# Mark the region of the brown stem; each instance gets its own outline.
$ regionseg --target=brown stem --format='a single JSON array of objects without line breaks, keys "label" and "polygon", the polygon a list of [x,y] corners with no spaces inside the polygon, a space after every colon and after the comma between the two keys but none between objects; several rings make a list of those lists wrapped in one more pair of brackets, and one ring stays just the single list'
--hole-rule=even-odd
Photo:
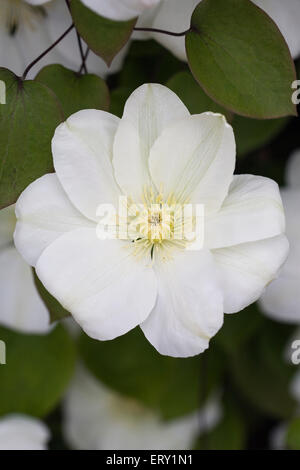
[{"label": "brown stem", "polygon": [[177,37],[185,36],[187,33],[191,31],[191,28],[185,31],[177,33],[178,32],[173,32],[155,28],[144,28],[136,27],[132,29],[135,31],[152,32],[164,34]]},{"label": "brown stem", "polygon": [[[80,74],[82,70],[87,74],[88,72],[86,64],[86,58],[83,49],[81,37],[77,30],[76,31],[77,39],[80,53],[81,57],[82,63],[80,70]],[[71,14],[70,2],[69,0],[65,0],[67,7]]]},{"label": "brown stem", "polygon": [[74,26],[73,22],[68,29],[50,46],[32,62],[27,66],[22,76],[22,80],[25,80],[27,75],[33,66],[37,63],[55,47],[58,43],[64,39],[74,27]]}]

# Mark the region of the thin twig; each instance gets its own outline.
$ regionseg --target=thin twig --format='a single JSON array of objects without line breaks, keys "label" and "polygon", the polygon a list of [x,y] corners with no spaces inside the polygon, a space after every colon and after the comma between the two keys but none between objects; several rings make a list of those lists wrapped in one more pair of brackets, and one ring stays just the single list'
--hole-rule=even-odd
[{"label": "thin twig", "polygon": [[191,28],[185,31],[177,33],[178,32],[173,32],[155,28],[148,28],[137,27],[133,28],[134,31],[153,32],[158,33],[179,37],[184,36],[189,32],[191,31]]},{"label": "thin twig", "polygon": [[86,58],[83,49],[81,37],[77,31],[76,31],[79,48],[80,53],[81,57],[82,63],[80,70],[82,70],[87,74],[88,72],[86,64]]},{"label": "thin twig", "polygon": [[[85,55],[83,50],[82,41],[81,37],[77,30],[76,31],[77,38],[82,64],[80,70],[80,74],[82,70],[87,74],[88,72],[86,64],[86,60]],[[70,1],[69,0],[65,0],[67,7],[71,13]]]},{"label": "thin twig", "polygon": [[84,55],[84,62],[83,61],[81,65],[78,73],[81,74],[83,70],[84,64],[86,61],[90,51],[90,49],[88,46]]},{"label": "thin twig", "polygon": [[74,26],[73,22],[68,29],[50,46],[32,62],[27,66],[23,74],[22,79],[23,80],[25,80],[28,73],[35,64],[37,63],[55,47],[58,43],[64,39],[74,27]]}]

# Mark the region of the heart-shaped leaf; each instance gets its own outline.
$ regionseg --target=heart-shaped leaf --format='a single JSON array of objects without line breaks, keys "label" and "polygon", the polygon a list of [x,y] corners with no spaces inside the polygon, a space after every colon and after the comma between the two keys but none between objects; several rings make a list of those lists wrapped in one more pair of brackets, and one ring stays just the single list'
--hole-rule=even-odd
[{"label": "heart-shaped leaf", "polygon": [[136,23],[136,19],[125,21],[114,21],[100,16],[84,5],[82,4],[80,0],[72,0],[71,5],[71,12],[76,28],[89,47],[98,55],[104,59],[108,66],[110,65],[113,59],[126,43],[130,37],[131,34]]},{"label": "heart-shaped leaf", "polygon": [[81,75],[66,68],[61,65],[48,65],[39,72],[35,79],[47,86],[56,94],[62,106],[64,112],[65,118],[78,111],[84,109],[92,109],[109,110],[109,90],[104,80],[94,74]]},{"label": "heart-shaped leaf", "polygon": [[202,0],[193,13],[191,20],[191,29],[186,36],[186,50],[190,68],[196,79],[210,97],[221,105],[238,114],[255,118],[276,118],[288,115],[297,115],[296,109],[291,99],[291,84],[296,78],[294,65],[286,43],[276,24],[259,8],[248,0]]},{"label": "heart-shaped leaf", "polygon": [[53,171],[51,148],[51,142],[55,129],[64,117],[58,101],[53,92],[43,84],[33,81],[23,81],[7,69],[0,68],[0,78],[6,85],[6,104],[0,105],[0,209],[14,203],[22,191],[32,182],[46,173]]}]

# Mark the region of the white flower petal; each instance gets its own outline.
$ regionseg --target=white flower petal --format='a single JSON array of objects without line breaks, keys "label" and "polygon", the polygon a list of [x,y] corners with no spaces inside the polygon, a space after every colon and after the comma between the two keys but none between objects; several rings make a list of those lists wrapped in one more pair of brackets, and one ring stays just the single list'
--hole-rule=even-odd
[{"label": "white flower petal", "polygon": [[[51,42],[51,40],[46,30],[41,26],[46,24],[44,18],[40,13],[31,18],[33,26],[32,28],[28,27],[28,24],[19,24],[17,29],[13,36],[11,35],[5,23],[3,25],[3,20],[1,17],[0,32],[0,41],[1,45],[0,52],[0,62],[1,66],[7,68],[20,76],[22,75],[27,65],[44,50],[48,47]],[[57,54],[50,52],[50,58],[57,58]],[[27,77],[32,79],[33,75],[32,74]],[[29,7],[27,4],[27,10]]]},{"label": "white flower petal", "polygon": [[288,428],[287,424],[286,422],[282,422],[271,430],[269,438],[269,445],[271,450],[287,450],[286,447],[286,436]]},{"label": "white flower petal", "polygon": [[260,299],[260,304],[263,311],[269,316],[277,320],[285,322],[300,323],[300,227],[299,219],[300,213],[300,189],[291,189],[287,188],[281,190],[282,197],[286,215],[287,227],[286,234],[290,244],[290,252],[281,272],[279,278],[270,284]]},{"label": "white flower petal", "polygon": [[46,249],[38,260],[36,271],[38,276],[47,289],[74,317],[87,334],[94,338],[101,340],[112,339],[130,330],[145,320],[155,303],[157,290],[155,276],[152,269],[138,260],[132,255],[131,244],[117,240],[100,240],[96,235],[96,230],[90,229],[80,229],[68,233],[59,238]]},{"label": "white flower petal", "polygon": [[156,6],[161,0],[93,0],[82,0],[83,5],[84,4],[96,13],[102,16],[113,20],[120,21],[124,21],[132,19],[138,16],[145,10]]},{"label": "white flower petal", "polygon": [[287,182],[291,187],[296,189],[300,189],[300,150],[295,150],[292,154],[289,159],[286,170],[286,174]]},{"label": "white flower petal", "polygon": [[282,273],[283,274],[289,277],[300,278],[300,188],[294,189],[284,188],[280,190],[286,217],[286,235],[290,244],[290,253],[287,261],[284,266]]},{"label": "white flower petal", "polygon": [[158,294],[156,305],[147,319],[141,326],[146,337],[155,348],[162,354],[178,357],[186,357],[196,355],[207,349],[211,337],[215,335],[222,325],[223,321],[223,298],[217,282],[216,270],[210,252],[201,250],[202,251],[186,251],[174,254],[174,259],[157,266]]},{"label": "white flower petal", "polygon": [[33,276],[32,269],[28,266],[14,247],[10,247],[0,250],[0,296],[1,300],[0,317],[0,324],[15,330],[27,333],[46,333],[51,329],[48,311],[40,297],[35,286]]},{"label": "white flower petal", "polygon": [[18,220],[14,236],[15,245],[29,265],[35,266],[36,263],[43,250],[57,238],[67,231],[74,230],[80,227],[97,226],[79,213],[74,207],[63,190],[58,180],[56,174],[47,174],[37,180],[28,186],[18,199],[16,206],[16,213]]},{"label": "white flower petal", "polygon": [[258,299],[263,292],[265,287],[277,276],[280,268],[285,261],[288,253],[288,243],[287,239],[283,234],[273,238],[229,247],[212,251],[219,273],[220,280],[224,296],[224,312],[229,313],[234,313],[241,310]]},{"label": "white flower petal", "polygon": [[[200,3],[199,0],[163,0],[160,5],[153,22],[151,26],[154,28],[162,29],[174,32],[182,32],[186,30],[190,27],[191,19],[192,14],[197,4]],[[186,61],[185,41],[185,37],[176,37],[164,34],[153,33],[152,37],[161,44],[172,52],[178,59]]]},{"label": "white flower petal", "polygon": [[285,229],[285,220],[283,208],[278,186],[273,180],[264,177],[249,175],[236,175],[233,179],[227,196],[219,212],[205,219],[205,246],[211,249],[225,247],[272,237],[283,233]]},{"label": "white flower petal", "polygon": [[213,427],[219,419],[220,411],[217,403],[212,402],[200,412],[193,413],[174,420],[162,421],[156,413],[134,400],[121,395],[109,389],[87,372],[84,368],[80,368],[77,372],[66,397],[64,408],[64,436],[73,449],[115,450],[178,449],[187,449],[191,448],[196,437],[202,432]]},{"label": "white flower petal", "polygon": [[49,3],[49,0],[25,0],[27,3],[35,6],[37,5],[41,5],[47,3]]},{"label": "white flower petal", "polygon": [[293,378],[292,382],[290,385],[290,391],[292,395],[299,403],[300,405],[300,371],[297,371]]},{"label": "white flower petal", "polygon": [[55,169],[60,182],[74,205],[87,217],[92,220],[96,220],[97,207],[101,204],[113,204],[117,209],[120,192],[115,180],[111,161],[113,141],[119,119],[109,113],[98,110],[84,110],[74,114],[56,129],[52,142],[52,149]]},{"label": "white flower petal", "polygon": [[253,0],[254,3],[265,11],[275,22],[281,31],[287,42],[293,57],[295,58],[300,55],[300,33],[299,29],[300,19],[300,5],[299,0],[285,0],[284,2],[281,0]]},{"label": "white flower petal", "polygon": [[278,279],[274,280],[267,288],[260,300],[261,307],[264,313],[271,318],[282,322],[300,324],[300,277],[296,278],[291,278],[281,275]]},{"label": "white flower petal", "polygon": [[13,240],[13,235],[15,228],[16,223],[15,210],[15,206],[14,204],[0,210],[0,250],[8,245],[12,244]]},{"label": "white flower petal", "polygon": [[227,124],[225,119],[222,115],[210,113],[205,113],[198,115],[193,115],[168,127],[156,141],[151,150],[149,164],[152,178],[158,189],[163,184],[163,191],[166,198],[170,194],[174,194],[176,201],[204,204],[205,213],[218,210],[227,194],[232,179],[235,163],[235,142],[232,128]]},{"label": "white flower petal", "polygon": [[0,450],[47,450],[47,443],[50,438],[50,434],[48,429],[44,423],[34,418],[23,415],[12,414],[4,416],[0,420]]},{"label": "white flower petal", "polygon": [[[139,16],[137,21],[136,26],[140,28],[149,28],[153,27],[153,22],[159,10],[161,5],[161,1],[157,2],[157,6],[146,10]],[[133,31],[132,36],[131,35],[132,40],[147,40],[152,39],[152,35],[151,32],[145,31]]]},{"label": "white flower petal", "polygon": [[166,87],[156,84],[148,84],[140,87],[132,93],[126,103],[123,116],[115,136],[113,163],[117,181],[127,195],[132,197],[136,202],[140,201],[144,185],[151,184],[148,165],[149,152],[153,144],[157,138],[168,125],[174,121],[181,119],[189,115],[189,112],[179,98],[170,90]]}]

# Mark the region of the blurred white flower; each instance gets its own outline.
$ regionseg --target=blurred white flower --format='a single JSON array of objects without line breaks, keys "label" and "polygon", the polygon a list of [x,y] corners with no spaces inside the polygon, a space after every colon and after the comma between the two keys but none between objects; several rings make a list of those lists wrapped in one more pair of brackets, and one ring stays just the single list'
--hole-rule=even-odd
[{"label": "blurred white flower", "polygon": [[273,450],[284,450],[286,449],[286,445],[285,441],[287,430],[287,422],[283,422],[281,423],[271,430],[269,440],[270,449]]},{"label": "blurred white flower", "polygon": [[22,258],[15,248],[13,240],[13,234],[16,223],[16,219],[14,209],[14,204],[0,211],[0,296],[1,300],[0,309],[0,324],[5,326],[22,332],[33,333],[45,333],[49,331],[49,314],[35,287],[32,270]]},{"label": "blurred white flower", "polygon": [[[182,32],[187,30],[190,26],[192,13],[201,0],[161,0],[159,6],[151,11],[144,13],[139,19],[137,25],[139,27],[148,27],[166,30],[173,32]],[[133,38],[140,39],[154,39],[173,53],[179,60],[187,61],[185,46],[185,37],[176,37],[159,33],[139,33],[134,33]]]},{"label": "blurred white flower", "polygon": [[[288,421],[283,421],[277,426],[273,429],[270,435],[270,448],[276,450],[284,450],[287,448],[286,441],[286,437],[288,429]],[[291,395],[298,403],[298,408],[295,414],[299,416],[300,412],[300,370],[294,376],[289,386],[289,390]]]},{"label": "blurred white flower", "polygon": [[279,28],[285,38],[291,52],[292,58],[297,58],[300,54],[300,30],[299,26],[300,22],[300,4],[299,0],[252,0],[255,4],[261,8],[272,18]]},{"label": "blurred white flower", "polygon": [[[202,0],[161,0],[159,7],[152,11],[152,17],[147,13],[139,19],[138,26],[145,26],[177,32],[185,31],[189,28],[192,14],[195,8]],[[261,7],[277,24],[288,44],[293,57],[297,57],[300,53],[300,0],[253,0],[255,4]],[[186,60],[185,41],[185,37],[174,37],[163,34],[153,33],[147,37],[151,37],[168,49],[177,57],[182,60]],[[223,7],[226,8],[226,3]]]},{"label": "blurred white flower", "polygon": [[[64,1],[60,0],[0,0],[0,67],[6,67],[18,75],[22,75],[27,65],[43,52],[71,25],[72,19]],[[78,71],[82,63],[75,31],[71,31],[62,41],[35,66],[27,77],[32,78],[44,65],[59,63],[73,70]],[[103,76],[118,71],[121,67],[126,50],[125,49],[116,56],[109,70],[103,60],[90,50],[87,61],[87,66],[89,71]]]},{"label": "blurred white flower", "polygon": [[155,7],[161,1],[159,0],[94,0],[82,0],[82,3],[98,14],[109,19],[119,21],[124,21],[132,19],[138,16],[146,10]]},{"label": "blurred white flower", "polygon": [[64,420],[63,429],[66,440],[72,448],[83,450],[140,450],[179,449],[183,450],[191,448],[199,434],[214,427],[220,419],[221,412],[219,403],[215,400],[208,403],[202,411],[169,421],[162,421],[155,412],[145,407],[133,399],[121,395],[109,389],[85,370],[81,368],[77,373],[65,399],[64,408]]},{"label": "blurred white flower", "polygon": [[291,157],[287,166],[287,187],[282,189],[281,193],[286,215],[286,229],[287,235],[290,245],[290,254],[286,262],[278,279],[270,284],[261,298],[260,304],[264,312],[270,317],[280,321],[289,322],[300,324],[300,225],[300,152],[298,149]]},{"label": "blurred white flower", "polygon": [[[208,348],[209,340],[223,325],[223,312],[235,313],[258,299],[266,286],[277,274],[288,253],[288,243],[284,233],[285,225],[284,214],[277,184],[268,178],[249,175],[233,176],[235,164],[235,142],[232,128],[221,115],[209,113],[191,116],[185,106],[174,93],[162,85],[142,85],[128,98],[122,120],[104,111],[88,110],[77,112],[57,128],[52,144],[55,173],[46,175],[31,184],[21,195],[16,206],[17,224],[14,238],[17,248],[28,263],[36,267],[37,274],[46,288],[73,316],[89,336],[101,340],[112,339],[127,332],[139,324],[148,339],[161,354],[184,357],[198,354]],[[139,225],[134,233],[129,233],[129,239],[100,239],[97,230],[99,204],[111,204],[117,209],[120,195],[128,196],[137,209]],[[194,251],[186,238],[176,239],[176,219],[171,218],[166,226],[161,210],[167,203],[183,209],[186,203],[204,205],[204,246]],[[159,202],[154,214],[152,204]],[[144,230],[148,223],[151,230]]]},{"label": "blurred white flower", "polygon": [[300,371],[298,371],[293,378],[290,388],[291,394],[295,400],[299,403],[299,412],[300,410]]},{"label": "blurred white flower", "polygon": [[[139,16],[137,27],[148,27],[162,29],[175,32],[181,32],[187,30],[190,25],[192,13],[201,0],[109,0],[82,0],[83,3],[102,16],[115,20],[126,20]],[[288,44],[292,55],[295,58],[300,55],[300,0],[251,0],[258,6],[264,10],[277,24]],[[143,33],[139,32],[133,34],[133,39],[146,39],[153,38],[167,48],[179,59],[186,61],[185,42],[185,37],[173,37],[168,35],[156,33]]]},{"label": "blurred white flower", "polygon": [[46,425],[37,419],[23,415],[7,415],[0,418],[0,450],[46,450],[50,435]]}]

